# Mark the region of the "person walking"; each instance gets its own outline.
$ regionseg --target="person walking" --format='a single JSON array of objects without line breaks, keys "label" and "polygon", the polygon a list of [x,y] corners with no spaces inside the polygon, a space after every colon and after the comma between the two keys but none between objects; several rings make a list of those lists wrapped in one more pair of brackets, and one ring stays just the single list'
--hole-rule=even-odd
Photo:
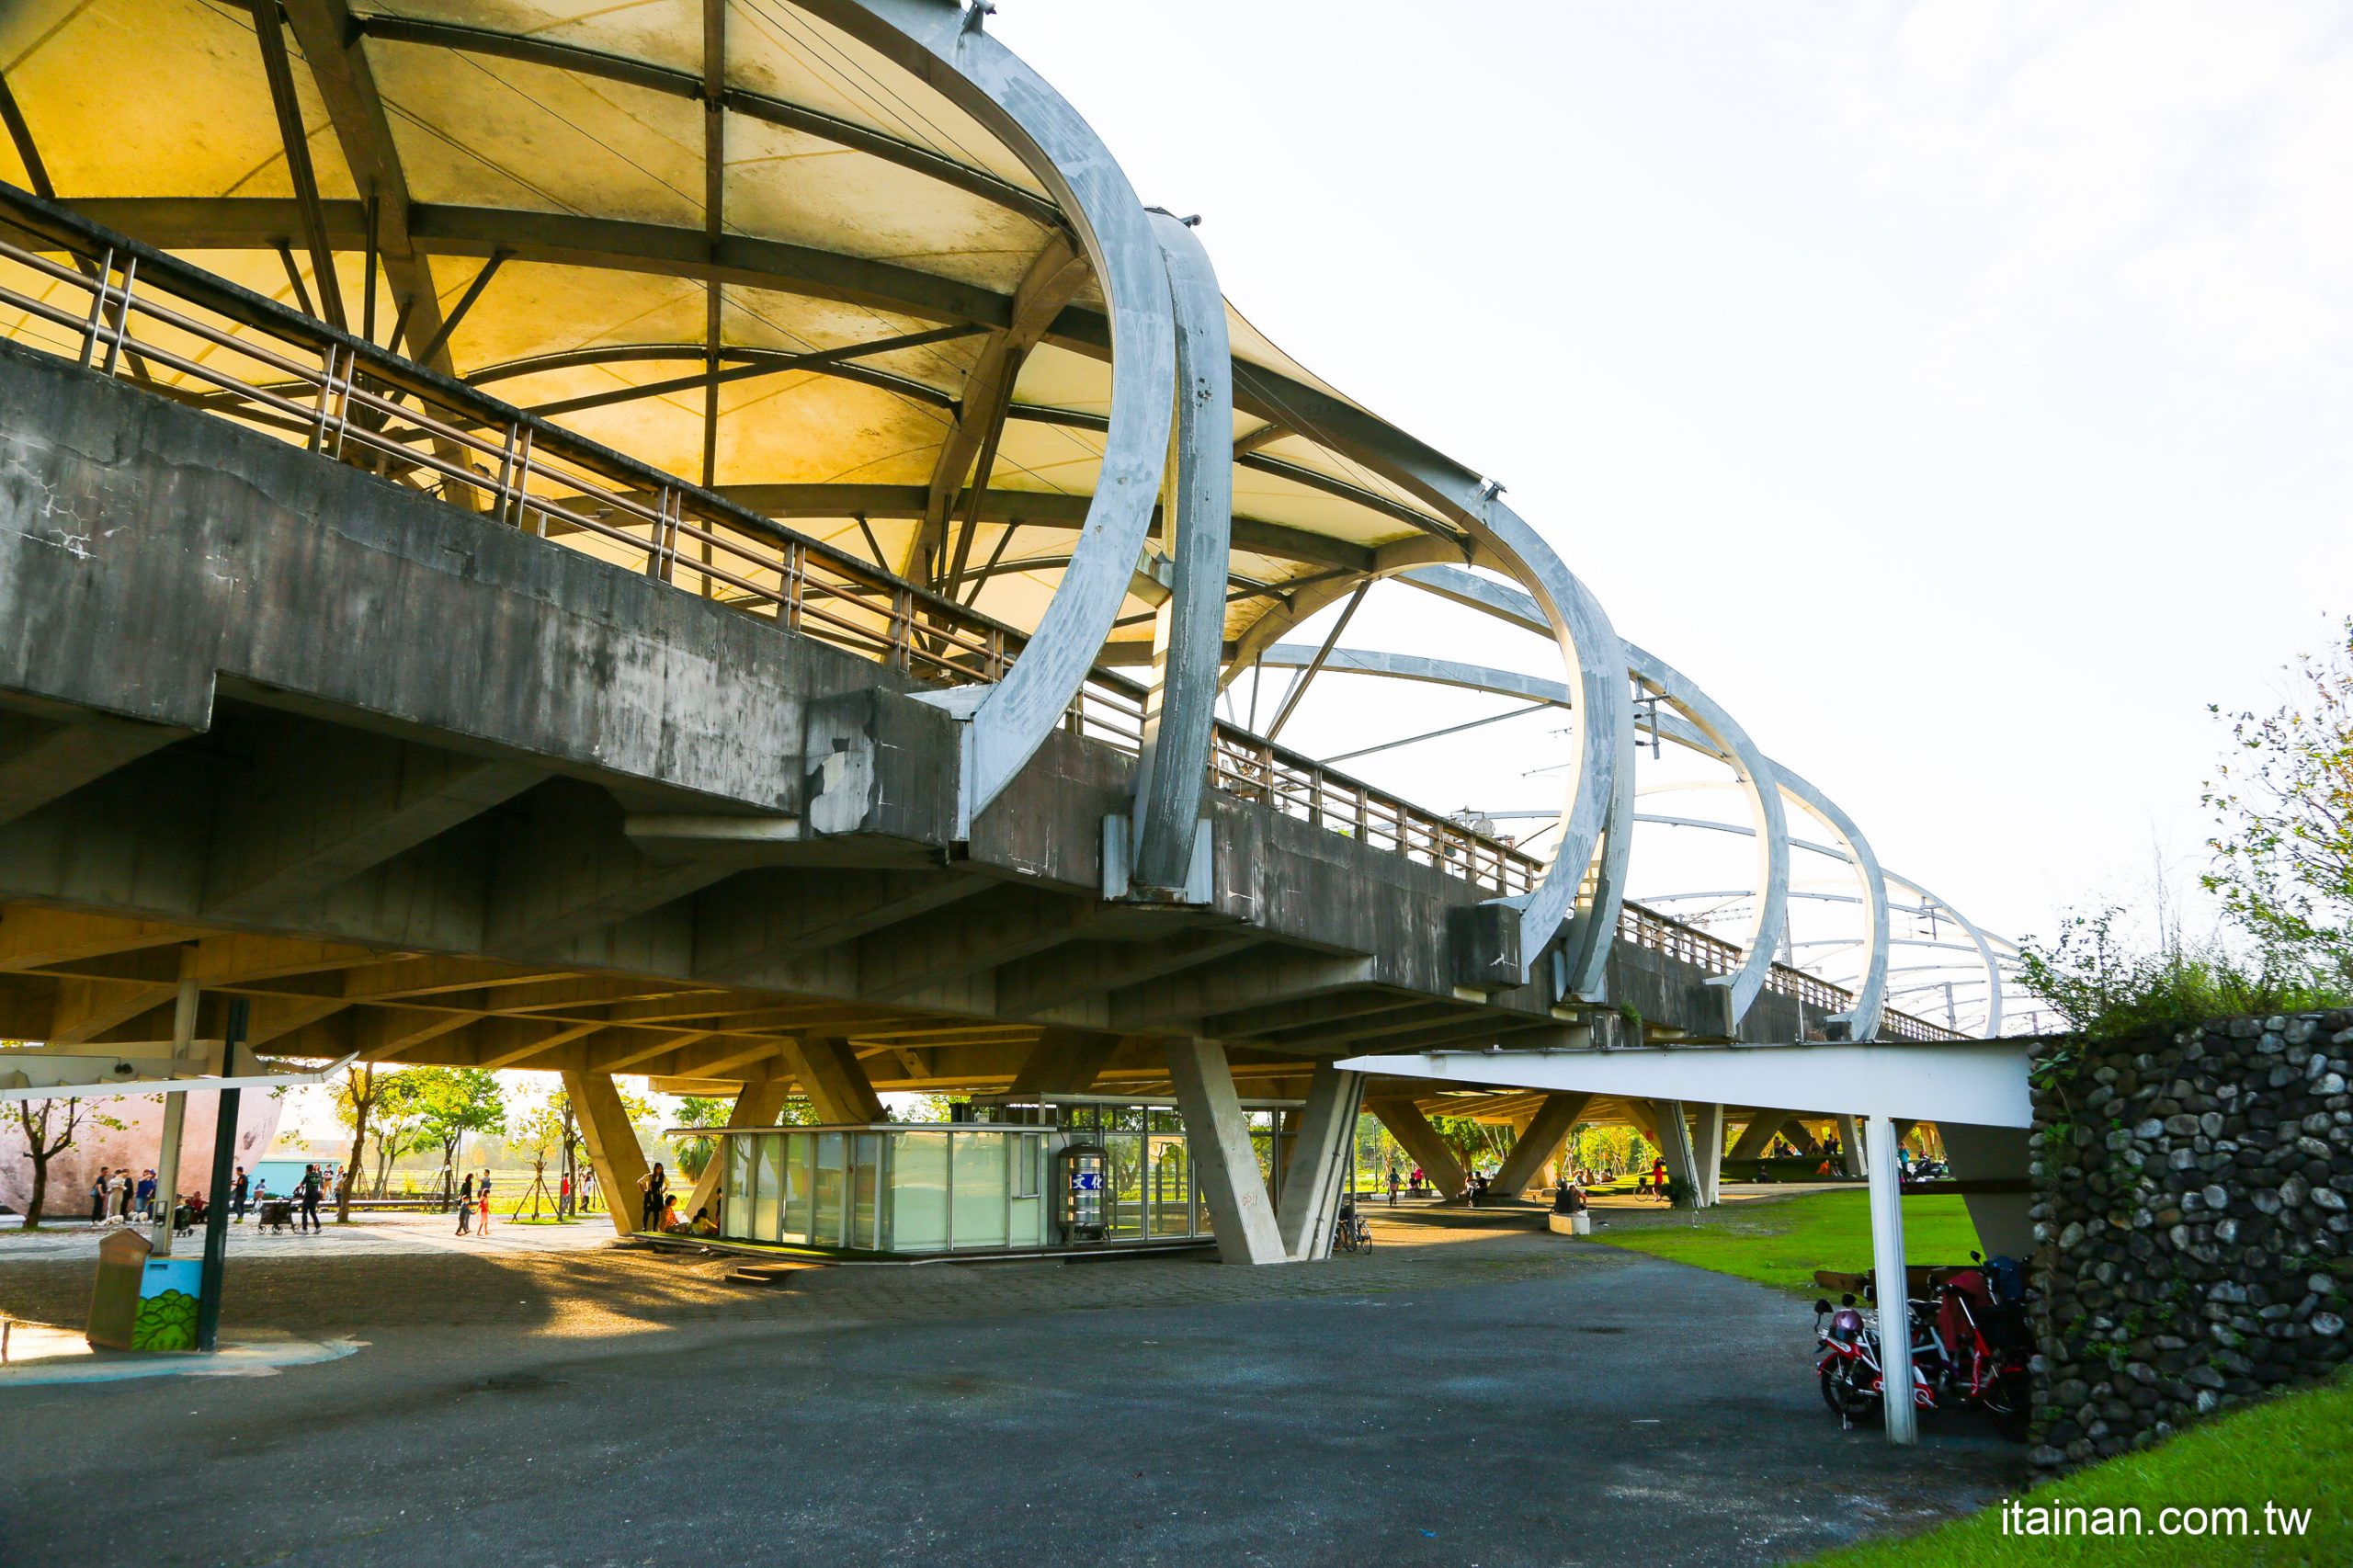
[{"label": "person walking", "polygon": [[235,1174],[230,1193],[233,1222],[242,1223],[249,1202],[251,1182],[244,1166],[240,1165],[235,1168]]},{"label": "person walking", "polygon": [[153,1218],[156,1184],[153,1171],[150,1169],[142,1172],[134,1188],[133,1200],[136,1215],[150,1221]]},{"label": "person walking", "polygon": [[1654,1194],[1662,1203],[1669,1200],[1667,1183],[1667,1167],[1661,1154],[1654,1159],[1651,1174],[1651,1183]]},{"label": "person walking", "polygon": [[580,1182],[580,1207],[583,1213],[590,1212],[595,1208],[597,1197],[597,1184],[595,1171],[592,1167],[582,1172]]},{"label": "person walking", "polygon": [[574,1193],[572,1176],[567,1173],[560,1177],[557,1214],[560,1219],[571,1219]]},{"label": "person walking", "polygon": [[643,1231],[654,1230],[661,1213],[667,1186],[665,1170],[662,1163],[656,1162],[647,1175],[640,1178],[642,1197],[640,1229]]},{"label": "person walking", "polygon": [[100,1223],[104,1217],[108,1178],[108,1167],[101,1165],[90,1189],[91,1206],[90,1221],[93,1225]]},{"label": "person walking", "polygon": [[1392,1165],[1387,1171],[1387,1184],[1388,1202],[1391,1207],[1396,1207],[1401,1182],[1398,1169]]},{"label": "person walking", "polygon": [[483,1170],[478,1191],[478,1221],[477,1233],[486,1238],[491,1229],[492,1194],[493,1184],[491,1172],[487,1167]]},{"label": "person walking", "polygon": [[316,1233],[322,1230],[318,1209],[324,1193],[324,1182],[319,1166],[315,1164],[307,1165],[299,1187],[300,1210],[297,1231]]},{"label": "person walking", "polygon": [[474,1193],[474,1177],[468,1171],[460,1186],[456,1202],[457,1216],[456,1235],[469,1234],[473,1211]]}]

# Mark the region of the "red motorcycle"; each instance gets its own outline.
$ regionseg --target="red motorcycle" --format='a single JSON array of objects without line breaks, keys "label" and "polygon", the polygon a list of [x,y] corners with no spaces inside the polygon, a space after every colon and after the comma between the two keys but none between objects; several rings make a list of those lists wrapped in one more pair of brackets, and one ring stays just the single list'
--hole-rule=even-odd
[{"label": "red motorcycle", "polygon": [[[1916,1408],[1932,1410],[1949,1404],[1973,1404],[1985,1410],[2005,1437],[2023,1438],[2030,1415],[2029,1365],[2033,1350],[2016,1267],[2001,1259],[1988,1266],[1972,1252],[1977,1267],[1942,1271],[1931,1277],[1933,1299],[1908,1301],[1912,1335],[1912,1393]],[[1823,1398],[1847,1429],[1877,1409],[1885,1393],[1880,1330],[1848,1293],[1835,1309],[1826,1299],[1816,1301],[1815,1332],[1822,1353],[1815,1363]]]}]

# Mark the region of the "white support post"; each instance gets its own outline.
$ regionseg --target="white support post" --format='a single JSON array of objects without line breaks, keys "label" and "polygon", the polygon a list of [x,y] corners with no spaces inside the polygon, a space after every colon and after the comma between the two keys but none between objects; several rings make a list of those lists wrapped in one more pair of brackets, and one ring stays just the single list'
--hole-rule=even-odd
[{"label": "white support post", "polygon": [[1872,1225],[1884,1392],[1882,1400],[1888,1441],[1904,1447],[1916,1442],[1916,1414],[1914,1402],[1907,1283],[1899,1172],[1895,1153],[1895,1131],[1893,1119],[1881,1115],[1863,1119],[1869,1141],[1869,1193]]},{"label": "white support post", "polygon": [[[186,1102],[185,1091],[165,1093],[155,1192],[160,1211],[152,1227],[151,1257],[171,1256]],[[172,1071],[176,1074],[190,1068],[200,990],[198,982],[191,977],[179,980],[175,1006],[172,1059]]]}]

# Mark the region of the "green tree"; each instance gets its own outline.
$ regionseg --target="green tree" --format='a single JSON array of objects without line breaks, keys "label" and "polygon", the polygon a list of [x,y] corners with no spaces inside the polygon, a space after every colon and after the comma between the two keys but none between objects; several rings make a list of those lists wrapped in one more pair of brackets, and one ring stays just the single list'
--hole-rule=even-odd
[{"label": "green tree", "polygon": [[494,1073],[481,1068],[436,1066],[415,1069],[407,1074],[419,1115],[419,1138],[441,1146],[445,1188],[454,1185],[454,1169],[459,1144],[467,1134],[490,1134],[503,1128],[506,1115],[506,1094]]},{"label": "green tree", "polygon": [[376,1172],[373,1187],[374,1196],[381,1199],[386,1196],[391,1166],[399,1156],[426,1144],[423,1109],[418,1101],[419,1087],[415,1072],[405,1072],[390,1078],[381,1092],[371,1119],[376,1148]]},{"label": "green tree", "polygon": [[[683,1097],[674,1116],[677,1125],[688,1127],[714,1127],[725,1125],[733,1109],[730,1102],[717,1097],[691,1096]],[[715,1153],[716,1139],[687,1137],[674,1141],[675,1157],[678,1169],[688,1177],[699,1179]]]},{"label": "green tree", "polygon": [[2227,915],[2256,941],[2264,971],[2275,976],[2306,975],[2344,987],[2353,984],[2353,618],[2347,618],[2328,653],[2300,657],[2294,667],[2296,698],[2267,715],[2243,711],[2230,715],[2234,756],[2220,766],[2204,801],[2216,814],[2218,831],[2209,843],[2216,858],[2202,884],[2221,897]]},{"label": "green tree", "polygon": [[347,1223],[354,1190],[364,1169],[371,1119],[387,1093],[393,1093],[404,1071],[374,1062],[351,1062],[335,1090],[335,1108],[338,1120],[353,1133],[349,1156],[335,1189],[337,1223]]}]

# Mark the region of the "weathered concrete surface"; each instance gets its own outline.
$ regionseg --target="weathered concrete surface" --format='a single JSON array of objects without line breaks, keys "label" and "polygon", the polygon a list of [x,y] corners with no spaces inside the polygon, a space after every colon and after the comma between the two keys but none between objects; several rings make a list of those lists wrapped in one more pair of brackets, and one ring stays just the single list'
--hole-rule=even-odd
[{"label": "weathered concrete surface", "polygon": [[[1216,902],[1193,911],[1102,903],[1101,822],[1127,811],[1135,762],[1109,746],[1059,733],[960,845],[952,842],[955,722],[887,666],[59,360],[0,347],[0,1034],[99,1040],[151,1038],[162,945],[235,932],[207,980],[215,994],[251,988],[280,1050],[719,1080],[789,1072],[786,1034],[807,1024],[892,1046],[877,1082],[1009,1079],[1037,1030],[1054,1026],[1120,1036],[1131,1064],[1158,1057],[1149,1037],[1203,1036],[1297,1058],[1504,1038],[1561,1023],[1535,985],[1487,998],[1456,992],[1448,935],[1489,892],[1440,870],[1231,796],[1213,795]],[[1716,1010],[1692,966],[1620,944],[1623,988],[1653,1028],[1699,1032]],[[384,954],[442,955],[481,966],[465,1020],[429,1016],[461,986],[354,982],[350,966]],[[584,1011],[508,1007],[493,989],[529,975],[636,977],[649,985],[566,978]],[[8,924],[7,909],[101,914],[122,927],[78,943]],[[1797,1031],[1795,1005],[1769,996],[1749,1015],[1751,1039]],[[996,1035],[943,1036],[915,1026],[938,1017],[1005,1026]],[[682,985],[700,988],[697,1006],[661,1000]]]}]

